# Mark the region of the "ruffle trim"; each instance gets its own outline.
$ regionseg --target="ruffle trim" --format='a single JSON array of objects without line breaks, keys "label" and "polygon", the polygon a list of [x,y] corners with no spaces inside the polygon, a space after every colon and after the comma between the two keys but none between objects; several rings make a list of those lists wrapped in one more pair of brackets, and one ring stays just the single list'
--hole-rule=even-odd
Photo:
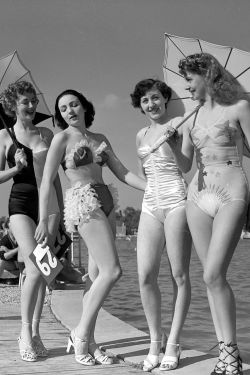
[{"label": "ruffle trim", "polygon": [[[64,221],[66,230],[71,233],[75,232],[77,230],[77,226],[85,222],[89,221],[91,217],[91,213],[102,206],[98,199],[96,192],[94,188],[90,183],[84,186],[78,181],[71,189],[66,190],[64,204]],[[118,190],[113,184],[109,184],[108,187],[113,199],[114,207],[116,211],[119,208],[118,201]]]},{"label": "ruffle trim", "polygon": [[83,186],[80,181],[71,188],[66,191],[65,198],[64,217],[65,227],[67,231],[71,233],[76,231],[79,224],[83,222],[88,222],[91,216],[91,212],[92,212],[101,206],[96,193],[93,187],[89,184]]},{"label": "ruffle trim", "polygon": [[88,147],[91,151],[93,158],[93,162],[97,163],[102,161],[102,158],[100,154],[105,150],[107,149],[107,143],[103,141],[96,149],[96,143],[92,141],[90,141],[84,138],[85,139],[81,139],[81,141],[76,143],[69,153],[65,159],[65,163],[69,163],[73,164],[69,167],[72,168],[76,168],[74,161],[74,154],[78,152],[79,148],[84,147]]}]

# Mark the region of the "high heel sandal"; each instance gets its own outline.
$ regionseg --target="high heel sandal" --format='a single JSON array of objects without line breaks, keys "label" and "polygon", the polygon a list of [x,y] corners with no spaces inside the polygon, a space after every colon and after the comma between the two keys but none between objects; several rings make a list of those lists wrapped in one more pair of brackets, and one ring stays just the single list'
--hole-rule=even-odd
[{"label": "high heel sandal", "polygon": [[166,371],[173,370],[177,368],[179,364],[180,356],[181,352],[180,345],[178,344],[168,342],[167,345],[171,345],[177,347],[177,354],[176,356],[164,355],[159,368],[160,371]]},{"label": "high heel sandal", "polygon": [[[95,342],[91,342],[90,344],[89,342],[89,347],[95,345],[96,347],[93,352],[92,356],[93,356],[96,362],[97,363],[103,365],[112,365],[114,362],[113,357],[110,357],[104,352],[99,348]],[[98,350],[99,354],[95,355],[96,350],[97,352]]]},{"label": "high heel sandal", "polygon": [[17,340],[18,340],[20,354],[23,361],[31,362],[35,362],[37,359],[37,355],[32,345],[25,342],[20,336]]},{"label": "high heel sandal", "polygon": [[72,331],[70,336],[68,340],[68,343],[66,351],[68,353],[70,353],[71,347],[73,347],[75,354],[75,360],[79,363],[86,366],[91,366],[95,365],[95,359],[88,353],[82,353],[81,343],[87,343],[87,340],[81,339],[75,336],[74,332]]},{"label": "high heel sandal", "polygon": [[[143,362],[143,371],[148,372],[149,372],[153,369],[157,367],[159,363],[159,355],[149,354],[151,353],[149,353]],[[152,339],[151,343],[161,343],[161,340],[157,341],[153,341]]]},{"label": "high heel sandal", "polygon": [[[224,347],[224,343],[225,342],[221,341],[217,344],[219,345],[219,357],[214,369],[210,375],[224,375],[225,373],[226,367],[225,362]],[[215,348],[217,345],[211,349],[211,350]]]},{"label": "high heel sandal", "polygon": [[[39,334],[37,334],[33,336],[32,339],[34,349],[38,357],[44,357],[42,358],[48,357],[49,353],[49,352],[45,346],[44,345]],[[41,319],[33,319],[33,324],[35,321],[37,325],[39,324],[40,320]]]},{"label": "high heel sandal", "polygon": [[238,350],[237,344],[233,344],[229,343],[231,344],[225,344],[224,346],[225,360],[224,358],[225,364],[225,375],[243,375],[242,368],[242,360],[239,353],[239,348]]},{"label": "high heel sandal", "polygon": [[38,357],[48,357],[49,353],[49,352],[44,345],[40,337],[41,336],[33,336],[32,341],[33,339],[33,343],[34,349]]},{"label": "high heel sandal", "polygon": [[[22,361],[23,360],[29,362],[35,362],[37,359],[37,355],[34,349],[32,341],[29,343],[25,342],[21,336],[22,335],[20,335],[17,340],[18,340],[19,349]],[[31,323],[23,321],[22,320],[22,325],[27,326],[31,326]]]}]

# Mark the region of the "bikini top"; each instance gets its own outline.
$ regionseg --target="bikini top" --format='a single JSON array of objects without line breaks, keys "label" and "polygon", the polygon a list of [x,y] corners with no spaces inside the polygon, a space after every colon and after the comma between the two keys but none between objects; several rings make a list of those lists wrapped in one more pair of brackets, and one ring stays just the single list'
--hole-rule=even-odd
[{"label": "bikini top", "polygon": [[107,147],[107,144],[103,141],[97,148],[95,143],[91,140],[84,138],[75,144],[69,153],[65,157],[61,164],[64,170],[73,169],[93,163],[103,166],[107,162],[108,158],[108,154],[104,151]]},{"label": "bikini top", "polygon": [[210,119],[206,124],[202,123],[202,124],[197,121],[197,114],[196,114],[193,125],[190,131],[191,140],[196,150],[196,157],[198,165],[202,162],[202,165],[210,165],[228,162],[238,165],[240,164],[240,158],[237,145],[237,140],[241,139],[242,137],[240,130],[230,125],[230,121],[225,118],[225,108],[222,107],[217,114],[214,119]]},{"label": "bikini top", "polygon": [[225,119],[225,108],[222,107],[216,117],[205,124],[199,123],[197,113],[194,119],[193,125],[190,132],[191,139],[195,147],[199,149],[205,147],[226,147],[224,146],[235,147],[236,145],[236,139],[241,136],[241,135],[238,129],[230,126],[230,121]]},{"label": "bikini top", "polygon": [[[17,140],[13,128],[11,131],[14,138],[19,148],[23,149],[26,155],[27,166],[26,166],[16,174],[13,178],[14,184],[21,183],[29,184],[37,186],[37,169],[38,171],[37,164],[42,167],[38,169],[43,169],[45,161],[45,158],[41,158],[42,154],[47,154],[48,149],[48,145],[45,138],[43,138],[41,132],[40,135],[41,139],[43,140],[46,145],[46,147],[38,151],[32,149],[24,145]],[[15,155],[17,147],[13,142],[9,149],[6,157],[9,168],[16,166],[15,159]]]}]

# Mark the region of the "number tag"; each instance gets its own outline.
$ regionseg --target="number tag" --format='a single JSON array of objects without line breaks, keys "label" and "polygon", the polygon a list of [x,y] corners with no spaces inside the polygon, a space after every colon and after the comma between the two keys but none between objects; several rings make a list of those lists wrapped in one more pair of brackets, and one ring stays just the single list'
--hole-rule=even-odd
[{"label": "number tag", "polygon": [[50,284],[62,269],[63,267],[59,260],[57,258],[53,253],[47,245],[44,249],[40,246],[42,245],[37,245],[37,246],[34,250],[30,255],[30,258],[39,270],[46,281],[48,285]]},{"label": "number tag", "polygon": [[55,253],[59,259],[65,255],[65,254],[68,250],[70,245],[71,245],[72,241],[71,239],[65,231],[60,226],[58,230],[56,239],[55,244]]}]

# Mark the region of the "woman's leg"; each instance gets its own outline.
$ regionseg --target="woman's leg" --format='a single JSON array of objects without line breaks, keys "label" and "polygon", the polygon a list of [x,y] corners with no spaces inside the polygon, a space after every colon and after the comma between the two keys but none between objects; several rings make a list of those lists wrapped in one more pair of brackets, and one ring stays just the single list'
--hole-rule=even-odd
[{"label": "woman's leg", "polygon": [[[207,255],[211,238],[212,237],[213,219],[193,203],[191,202],[187,202],[187,218],[189,227],[191,232],[194,245],[198,256],[201,262],[204,271],[205,270]],[[223,336],[221,330],[216,314],[213,300],[209,291],[207,288],[207,293],[209,304],[214,325],[218,342],[223,341]]]},{"label": "woman's leg", "polygon": [[[40,321],[42,313],[46,291],[46,283],[44,279],[42,279],[38,291],[37,296],[37,300],[34,312],[32,323],[32,335],[34,346],[36,352],[39,357],[48,357],[48,351],[45,347],[40,337]],[[49,240],[48,244],[53,251],[54,244],[55,242],[59,224],[60,220],[60,214],[54,214],[49,216],[48,228],[49,230]]]},{"label": "woman's leg", "polygon": [[[46,290],[46,283],[44,279],[41,279],[41,280],[37,295],[37,300],[34,312],[33,320],[32,325],[32,333],[33,337],[38,337],[40,336],[39,329],[39,325],[42,312],[43,309]],[[57,233],[60,220],[60,215],[58,214],[54,214],[49,216],[48,228],[49,230],[49,240],[48,244],[53,251],[53,249],[56,238]]]},{"label": "woman's leg", "polygon": [[13,233],[19,246],[20,251],[24,261],[26,270],[26,278],[21,291],[21,309],[22,325],[21,336],[22,340],[28,344],[32,343],[32,322],[34,311],[36,305],[37,299],[37,290],[41,282],[42,277],[39,271],[30,259],[29,256],[34,249],[37,245],[34,236],[36,226],[33,220],[27,216],[18,214],[10,216],[10,221]]},{"label": "woman's leg", "polygon": [[141,298],[150,333],[151,342],[149,354],[155,355],[159,355],[160,350],[161,332],[161,296],[157,280],[159,272],[161,257],[165,242],[163,224],[154,217],[142,211],[140,219],[137,238],[137,257],[139,282]]},{"label": "woman's leg", "polygon": [[[180,344],[180,336],[189,307],[191,295],[191,288],[189,274],[189,270],[191,251],[192,240],[187,223],[185,207],[179,207],[172,211],[168,214],[164,224],[165,226],[166,246],[171,269],[174,289],[173,308],[173,313],[171,327],[168,339],[168,343],[176,344]],[[166,348],[166,355],[170,355],[175,356],[178,351],[178,347],[169,344]]]},{"label": "woman's leg", "polygon": [[209,247],[206,262],[206,266],[204,270],[204,280],[208,288],[210,294],[212,298],[217,318],[222,332],[224,343],[236,343],[236,312],[234,296],[231,288],[226,279],[227,270],[240,237],[241,231],[243,226],[245,215],[245,204],[242,202],[232,202],[221,209],[214,219],[212,236]]},{"label": "woman's leg", "polygon": [[[101,350],[96,343],[95,336],[94,338],[95,332],[96,322],[98,314],[97,312],[95,319],[94,317],[93,322],[90,332],[89,343],[89,353],[93,356],[98,358],[104,362],[104,364],[111,364],[112,360],[107,357]],[[89,253],[88,260],[88,277],[86,281],[86,285],[84,295],[85,293],[85,297],[84,304],[88,296],[88,292],[94,280],[95,280],[99,273],[98,268],[96,263],[92,257]],[[115,209],[113,209],[109,215],[108,220],[110,224],[111,230],[113,234],[114,240],[116,236],[116,228]]]},{"label": "woman's leg", "polygon": [[[103,212],[99,208],[95,213],[88,223],[84,223],[79,229],[79,232],[84,239],[90,254],[98,268],[98,274],[83,299],[83,309],[80,321],[75,330],[76,336],[89,342],[91,329],[95,321],[98,312],[111,288],[121,275],[121,270],[113,236],[109,223]],[[88,348],[84,347],[84,352],[88,352]]]},{"label": "woman's leg", "polygon": [[[204,262],[204,280],[207,286],[209,301],[217,336],[219,341],[226,345],[220,354],[219,360],[215,369],[219,374],[226,369],[230,372],[234,369],[234,365],[240,365],[239,354],[236,343],[236,310],[233,292],[226,279],[226,273],[235,249],[239,240],[244,221],[246,208],[244,202],[236,201],[221,208],[214,220],[212,229],[210,227],[211,238]],[[190,205],[188,214],[190,226],[193,235],[193,240],[197,242],[196,246],[198,254],[200,249],[198,244],[202,243],[202,230],[205,235],[205,227],[204,212],[203,216],[199,213],[199,209],[195,208]],[[195,228],[194,216],[196,210],[196,222],[200,224]],[[224,354],[227,346],[228,353]],[[228,346],[228,344],[234,344],[235,346]],[[227,354],[232,352],[233,354]]]}]

